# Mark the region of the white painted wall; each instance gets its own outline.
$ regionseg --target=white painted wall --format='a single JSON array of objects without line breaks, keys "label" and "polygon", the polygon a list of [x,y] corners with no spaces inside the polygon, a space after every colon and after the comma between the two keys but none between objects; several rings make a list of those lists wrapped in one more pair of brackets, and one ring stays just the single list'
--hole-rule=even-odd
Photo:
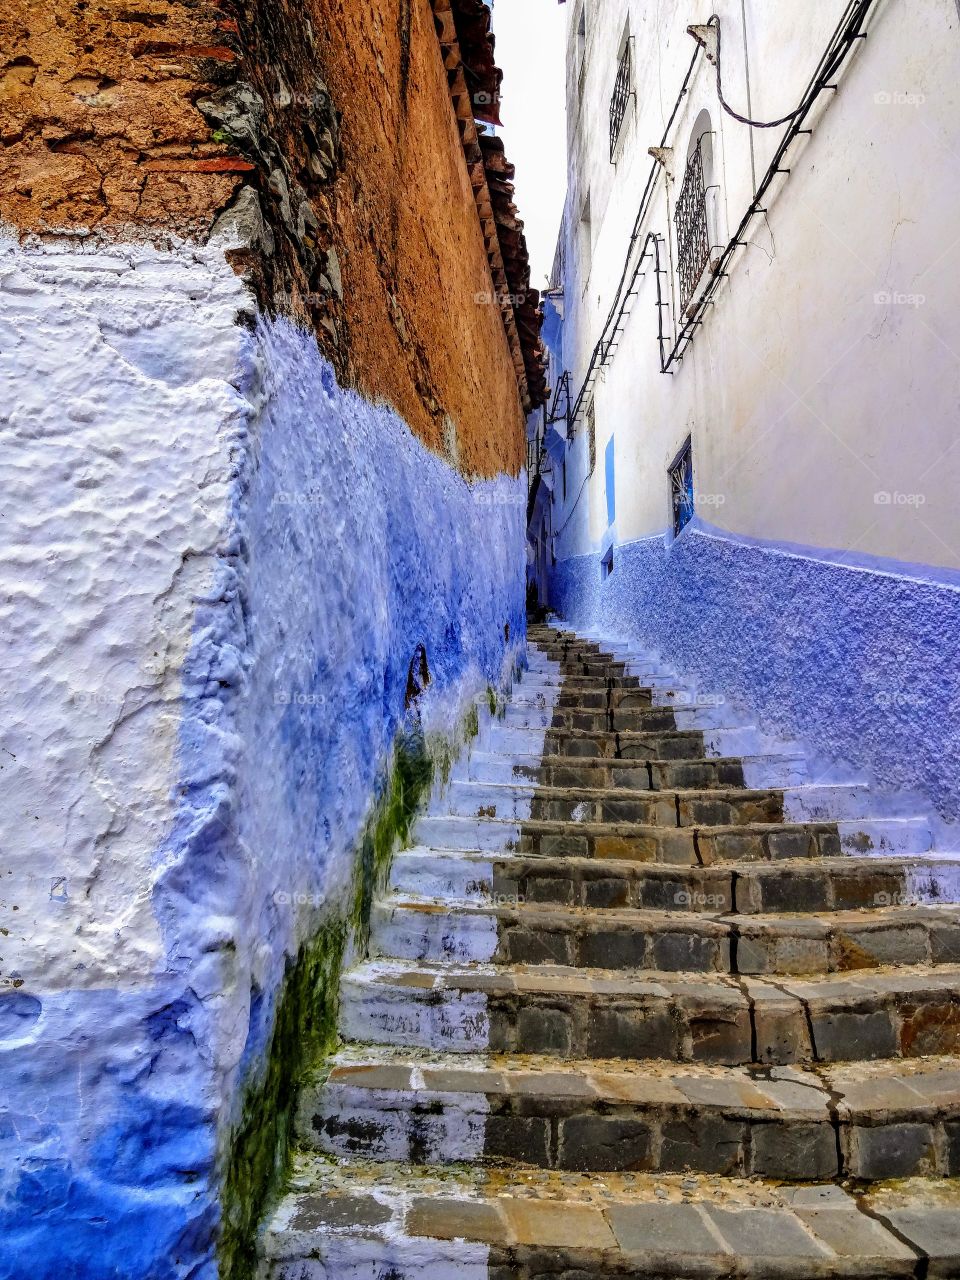
[{"label": "white painted wall", "polygon": [[[955,304],[960,267],[954,174],[960,149],[960,27],[955,0],[880,0],[862,41],[813,120],[813,134],[794,143],[790,167],[730,273],[683,363],[671,377],[659,372],[653,273],[641,281],[619,348],[596,385],[597,468],[574,515],[570,513],[584,473],[568,467],[568,501],[553,513],[560,558],[663,531],[669,521],[666,469],[688,433],[693,435],[698,514],[729,531],[769,541],[950,568],[960,567],[960,517],[954,497],[960,486],[960,321]],[[755,119],[781,115],[797,104],[845,5],[797,5],[787,0],[664,0],[653,6],[634,0],[588,1],[584,104],[577,110],[576,34],[579,5],[569,4],[569,190],[565,221],[565,360],[579,388],[613,296],[650,166],[647,147],[659,143],[695,46],[685,27],[721,15],[725,97],[745,115],[747,107],[744,40],[749,58],[749,94]],[[669,137],[681,166],[698,113],[709,111],[715,130],[718,240],[731,237],[784,130],[751,130],[719,110],[714,68],[702,57]],[[615,160],[608,160],[608,110],[625,23],[634,37],[635,100],[631,102]],[[642,232],[659,231],[674,251],[673,212],[682,172],[674,183],[659,182]],[[602,454],[610,434],[615,434],[617,529],[607,530]],[[669,289],[666,331],[676,332],[676,264],[666,261]],[[588,196],[591,211],[589,271],[578,216]]]},{"label": "white painted wall", "polygon": [[0,245],[0,372],[5,390],[0,476],[5,518],[0,523],[0,629],[4,635],[2,753],[5,934],[0,941],[0,983],[20,979],[36,992],[144,982],[159,962],[162,946],[150,896],[161,869],[154,859],[170,821],[182,693],[181,674],[190,643],[195,599],[211,585],[232,482],[231,437],[244,413],[232,379],[242,346],[235,316],[247,297],[219,248],[178,248],[166,253],[131,244],[98,253],[69,252],[69,242],[26,253],[7,240]]}]

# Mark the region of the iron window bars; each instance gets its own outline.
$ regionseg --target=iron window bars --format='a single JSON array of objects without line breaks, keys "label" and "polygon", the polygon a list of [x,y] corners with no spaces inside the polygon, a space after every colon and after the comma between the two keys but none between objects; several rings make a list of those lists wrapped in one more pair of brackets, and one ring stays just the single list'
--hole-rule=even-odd
[{"label": "iron window bars", "polygon": [[631,95],[631,62],[630,41],[627,40],[619,64],[612,98],[610,104],[609,122],[610,136],[610,161],[613,162],[617,143],[623,126],[628,101]]},{"label": "iron window bars", "polygon": [[674,536],[678,536],[694,516],[694,491],[692,453],[692,440],[688,439],[669,470],[669,477],[672,507]]},{"label": "iron window bars", "polygon": [[675,213],[678,248],[678,269],[680,280],[680,309],[684,311],[694,294],[710,256],[710,246],[701,138],[687,165]]}]

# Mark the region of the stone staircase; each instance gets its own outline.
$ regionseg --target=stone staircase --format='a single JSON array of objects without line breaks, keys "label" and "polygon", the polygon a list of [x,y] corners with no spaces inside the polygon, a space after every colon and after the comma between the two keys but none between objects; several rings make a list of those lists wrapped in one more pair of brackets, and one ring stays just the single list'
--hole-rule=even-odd
[{"label": "stone staircase", "polygon": [[800,751],[783,749],[715,701],[703,699],[651,658],[542,627],[530,627],[529,668],[506,709],[462,764],[439,807],[420,819],[416,846],[396,856],[389,894],[374,910],[370,958],[344,976],[341,1050],[302,1090],[294,1177],[262,1236],[262,1277],[279,1280],[444,1280],[448,1277],[589,1280],[601,1277],[960,1277],[960,1130],[960,906],[960,859],[935,853],[929,824],[858,781],[819,782]]}]

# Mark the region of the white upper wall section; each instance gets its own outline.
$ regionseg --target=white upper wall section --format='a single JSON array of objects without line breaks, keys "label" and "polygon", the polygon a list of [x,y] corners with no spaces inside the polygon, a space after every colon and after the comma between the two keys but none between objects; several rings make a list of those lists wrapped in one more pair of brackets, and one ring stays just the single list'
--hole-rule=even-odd
[{"label": "white upper wall section", "polygon": [[65,251],[62,244],[25,251],[10,240],[0,243],[0,375],[9,393],[0,462],[5,520],[0,521],[0,622],[5,650],[1,738],[4,935],[0,940],[0,974],[4,983],[21,978],[33,992],[143,982],[163,955],[151,897],[158,869],[154,856],[169,828],[177,762],[182,667],[191,641],[196,599],[208,589],[223,530],[233,473],[229,444],[243,405],[232,383],[244,335],[235,318],[249,296],[219,247],[158,250],[132,244],[90,253]]},{"label": "white upper wall section", "polygon": [[[937,566],[960,567],[960,519],[953,496],[960,486],[960,322],[955,305],[960,266],[955,175],[960,146],[960,24],[955,0],[873,0],[867,30],[807,122],[813,133],[799,137],[751,229],[682,363],[668,376],[659,371],[656,279],[649,257],[615,353],[595,382],[596,468],[556,550],[563,557],[662,531],[668,523],[667,467],[688,434],[692,435],[699,515],[734,532],[767,539]],[[713,258],[733,236],[786,128],[751,129],[720,109],[714,66],[700,53],[685,97],[677,100],[696,46],[686,27],[720,15],[724,96],[736,111],[767,121],[797,106],[847,5],[798,5],[789,0],[664,0],[655,7],[637,0],[571,0],[568,27],[569,186],[565,218],[565,360],[578,390],[616,293],[652,164],[647,148],[665,141],[675,150],[672,179],[659,170],[638,243],[651,231],[663,237],[663,320],[669,351],[679,324],[676,212],[686,158],[700,113],[709,112],[715,189],[707,192]],[[633,90],[611,164],[609,145],[609,106],[625,39],[630,38]],[[615,436],[616,525],[608,529],[603,450]],[[567,474],[568,502],[555,512],[555,529],[567,520],[584,475]]]}]

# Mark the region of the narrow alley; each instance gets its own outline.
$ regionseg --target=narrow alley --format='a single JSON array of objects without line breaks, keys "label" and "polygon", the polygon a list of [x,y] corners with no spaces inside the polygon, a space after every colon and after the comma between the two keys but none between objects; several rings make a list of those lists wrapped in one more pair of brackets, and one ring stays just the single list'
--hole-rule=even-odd
[{"label": "narrow alley", "polygon": [[0,1280],[954,1280],[960,1276],[960,547],[960,0],[136,0],[9,0],[0,18],[0,952]]}]

